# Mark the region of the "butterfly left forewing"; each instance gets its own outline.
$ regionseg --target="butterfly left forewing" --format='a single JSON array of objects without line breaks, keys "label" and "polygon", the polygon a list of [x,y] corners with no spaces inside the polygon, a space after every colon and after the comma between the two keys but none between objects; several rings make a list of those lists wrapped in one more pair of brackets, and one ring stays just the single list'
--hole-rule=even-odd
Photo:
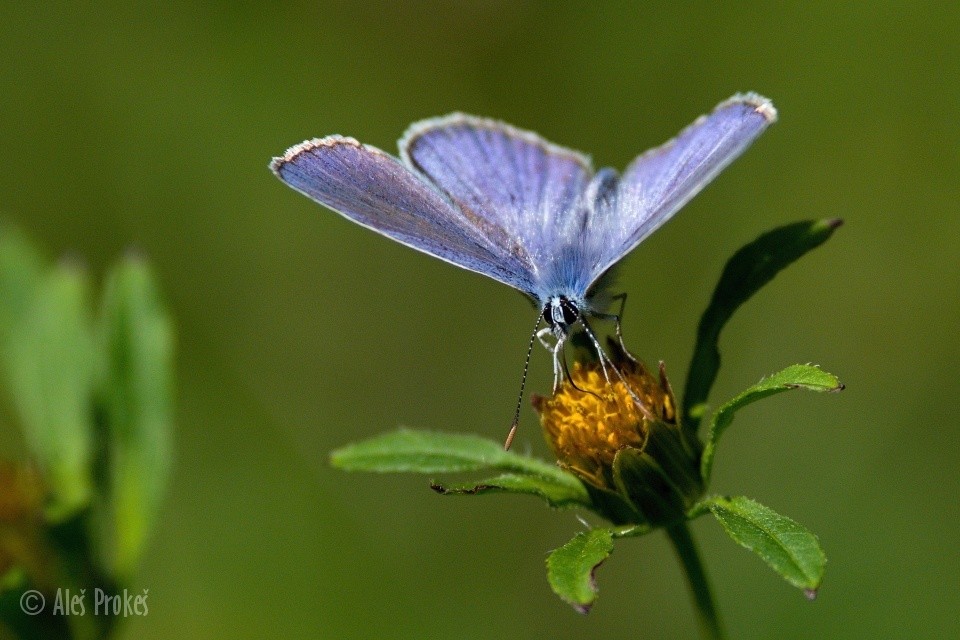
[{"label": "butterfly left forewing", "polygon": [[460,207],[421,175],[385,152],[350,138],[335,135],[304,142],[289,149],[286,154],[273,160],[270,167],[280,179],[296,190],[359,224],[405,245],[469,270],[483,274],[532,295],[534,289],[532,268],[530,264],[481,233],[466,218]]}]

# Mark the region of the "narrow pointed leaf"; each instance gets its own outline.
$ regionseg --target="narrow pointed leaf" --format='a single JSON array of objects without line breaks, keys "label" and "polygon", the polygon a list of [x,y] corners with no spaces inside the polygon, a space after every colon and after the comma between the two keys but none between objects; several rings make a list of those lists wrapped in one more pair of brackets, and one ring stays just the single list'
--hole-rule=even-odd
[{"label": "narrow pointed leaf", "polygon": [[701,461],[701,474],[705,483],[710,479],[716,444],[722,434],[731,423],[738,410],[760,399],[786,391],[800,389],[822,392],[837,392],[844,388],[843,384],[834,376],[812,365],[792,365],[777,373],[765,378],[755,385],[749,388],[722,406],[714,415]]},{"label": "narrow pointed leaf", "polygon": [[577,534],[571,541],[550,553],[547,562],[547,572],[548,580],[554,592],[581,613],[588,613],[598,595],[594,574],[596,569],[613,551],[612,533],[609,529],[597,528]]},{"label": "narrow pointed leaf", "polygon": [[556,466],[530,457],[504,450],[501,443],[477,436],[405,429],[401,429],[342,447],[331,453],[331,461],[334,466],[349,471],[435,473],[446,473],[495,469],[539,476],[562,484],[569,483],[571,476]]},{"label": "narrow pointed leaf", "polygon": [[726,265],[711,300],[700,321],[695,349],[689,369],[683,402],[683,424],[695,433],[705,410],[705,403],[720,366],[718,342],[721,331],[736,309],[787,266],[827,240],[842,222],[838,219],[794,223],[767,232],[751,243],[738,250]]},{"label": "narrow pointed leaf", "polygon": [[[56,521],[63,520],[87,505],[92,494],[92,416],[91,407],[96,368],[89,308],[89,282],[84,272],[73,265],[61,264],[36,278],[31,292],[21,288],[19,307],[7,318],[10,323],[2,333],[2,375],[16,411],[29,449],[41,468],[52,495],[47,516]],[[21,279],[19,284],[27,286],[27,279]]]},{"label": "narrow pointed leaf", "polygon": [[814,596],[823,578],[826,558],[816,536],[799,524],[750,499],[741,496],[726,498],[715,498],[710,505],[710,510],[731,538],[742,546],[752,551],[792,585],[805,590],[808,597]]},{"label": "narrow pointed leaf", "polygon": [[143,260],[129,258],[117,265],[108,276],[99,322],[99,343],[105,358],[105,373],[100,393],[107,450],[107,486],[104,491],[109,497],[113,567],[120,575],[129,575],[135,567],[164,495],[170,471],[172,453],[173,393],[173,355],[174,343],[172,322],[162,303],[150,270]]},{"label": "narrow pointed leaf", "polygon": [[551,507],[560,508],[577,506],[590,507],[590,500],[584,485],[573,475],[567,473],[568,481],[560,482],[556,479],[533,475],[523,475],[507,473],[479,482],[444,484],[433,483],[431,487],[439,493],[446,495],[477,495],[487,493],[510,493],[534,495],[546,500]]}]

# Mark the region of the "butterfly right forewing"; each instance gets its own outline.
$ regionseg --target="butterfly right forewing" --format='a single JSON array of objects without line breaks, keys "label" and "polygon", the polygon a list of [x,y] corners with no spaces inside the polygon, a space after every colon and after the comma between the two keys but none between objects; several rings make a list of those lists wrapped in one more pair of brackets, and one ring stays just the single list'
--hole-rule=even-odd
[{"label": "butterfly right forewing", "polygon": [[737,95],[718,105],[713,112],[698,119],[672,140],[639,156],[626,170],[621,178],[614,203],[606,207],[605,212],[591,221],[591,251],[596,257],[595,279],[599,277],[669,219],[730,163],[745,151],[750,145],[776,118],[776,111],[769,99],[751,93]]},{"label": "butterfly right forewing", "polygon": [[296,190],[361,225],[408,246],[466,269],[483,274],[529,294],[534,288],[531,266],[521,256],[515,255],[483,233],[467,219],[460,207],[421,176],[385,152],[342,136],[330,137],[308,141],[291,148],[285,155],[274,159],[270,166],[280,179]]}]

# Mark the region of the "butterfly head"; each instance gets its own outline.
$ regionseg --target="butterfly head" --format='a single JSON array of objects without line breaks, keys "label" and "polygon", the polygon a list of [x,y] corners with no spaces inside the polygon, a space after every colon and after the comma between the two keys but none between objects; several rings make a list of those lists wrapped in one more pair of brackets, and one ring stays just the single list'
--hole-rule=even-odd
[{"label": "butterfly head", "polygon": [[580,307],[576,302],[565,296],[562,295],[549,298],[543,309],[542,315],[544,320],[557,338],[566,338],[569,328],[581,318],[581,311]]}]

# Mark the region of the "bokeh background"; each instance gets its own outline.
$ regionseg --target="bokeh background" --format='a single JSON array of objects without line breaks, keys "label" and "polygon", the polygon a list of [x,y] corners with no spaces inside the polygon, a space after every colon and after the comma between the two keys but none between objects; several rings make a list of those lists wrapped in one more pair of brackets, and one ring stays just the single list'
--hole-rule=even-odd
[{"label": "bokeh background", "polygon": [[[848,384],[841,396],[787,394],[744,411],[721,446],[714,489],[754,497],[817,531],[831,561],[819,600],[809,603],[704,517],[694,525],[727,626],[735,638],[943,638],[960,636],[957,364],[960,360],[960,170],[960,10],[955,3],[762,3],[747,5],[662,3],[389,3],[311,2],[253,3],[2,3],[0,19],[0,210],[54,255],[82,255],[96,274],[131,244],[151,256],[177,321],[179,340],[177,463],[171,492],[135,588],[150,588],[150,613],[126,624],[128,638],[471,638],[692,637],[696,626],[678,566],[663,536],[624,541],[598,573],[602,597],[589,617],[579,616],[551,594],[544,577],[544,555],[582,527],[571,512],[555,512],[523,497],[440,499],[421,477],[349,475],[330,469],[326,455],[336,446],[401,425],[503,436],[509,421],[534,310],[504,286],[415,253],[342,220],[283,186],[267,170],[268,159],[304,138],[342,132],[390,151],[409,122],[459,109],[502,119],[593,155],[596,165],[622,166],[734,92],[754,89],[774,99],[782,118],[750,151],[626,262],[619,285],[631,295],[624,327],[629,345],[651,363],[664,358],[677,386],[683,381],[697,321],[727,256],[767,228],[801,219],[841,216],[847,223],[833,239],[782,274],[736,315],[720,342],[724,358],[714,404],[791,362],[818,362]],[[526,407],[516,449],[548,456],[532,412]],[[549,389],[549,357],[537,351],[530,388]]]}]

